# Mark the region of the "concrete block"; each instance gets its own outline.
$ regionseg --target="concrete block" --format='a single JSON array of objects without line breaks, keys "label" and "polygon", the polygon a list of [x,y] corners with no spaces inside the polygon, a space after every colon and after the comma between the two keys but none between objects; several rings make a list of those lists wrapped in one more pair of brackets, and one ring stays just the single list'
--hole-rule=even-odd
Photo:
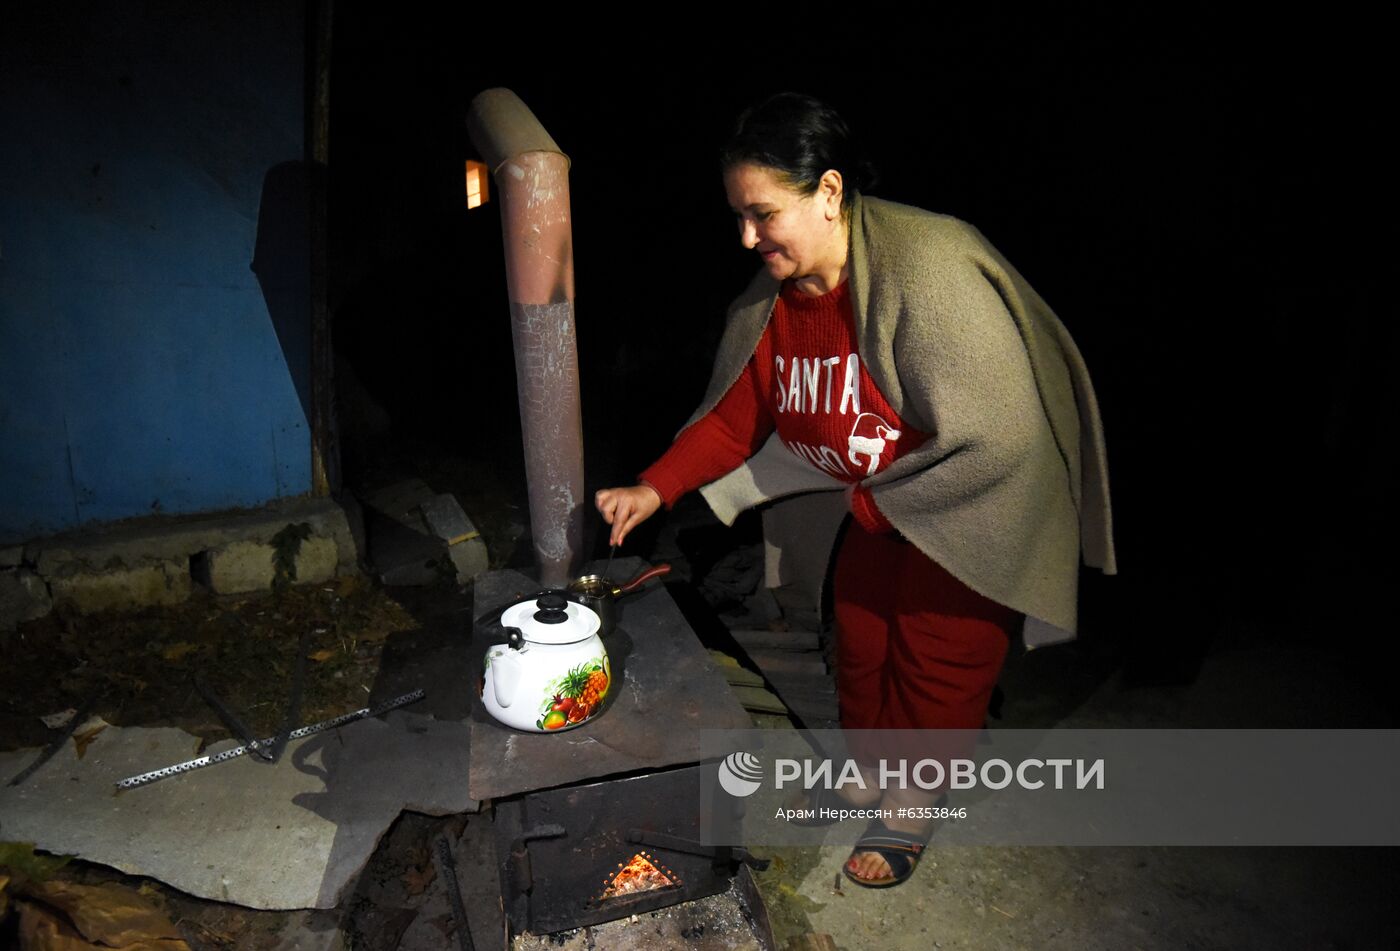
[{"label": "concrete block", "polygon": [[274,536],[289,524],[308,523],[312,537],[333,539],[339,563],[347,572],[356,570],[359,555],[346,512],[333,500],[301,498],[281,501],[263,508],[195,518],[143,520],[29,542],[23,555],[46,580],[65,575],[168,562],[183,563],[202,552],[222,549],[237,541],[269,544]]},{"label": "concrete block", "polygon": [[448,546],[448,555],[456,571],[458,582],[466,583],[489,567],[489,557],[484,543],[478,531],[454,496],[444,492],[423,503],[420,507],[423,520],[430,532]]},{"label": "concrete block", "polygon": [[486,546],[480,537],[474,537],[448,547],[448,553],[456,570],[458,581],[465,584],[489,568],[489,556]]},{"label": "concrete block", "polygon": [[[207,560],[208,569],[207,584],[217,594],[233,594],[265,591],[272,587],[275,577],[274,556],[275,550],[272,545],[249,541],[239,541],[209,552]],[[324,582],[335,576],[339,560],[335,539],[313,536],[302,541],[295,561],[296,575],[293,584]]]},{"label": "concrete block", "polygon": [[489,567],[488,554],[476,528],[455,497],[449,493],[436,493],[421,479],[407,479],[375,492],[364,501],[366,528],[369,541],[369,560],[383,583],[393,586],[424,586],[439,582],[445,562],[450,561],[459,581],[465,583]]},{"label": "concrete block", "polygon": [[338,574],[350,574],[359,572],[368,559],[368,549],[365,512],[361,504],[352,496],[346,493],[340,505],[347,524],[349,542],[352,547],[353,558],[348,558],[342,547],[342,539],[336,535],[339,560],[338,567]]},{"label": "concrete block", "polygon": [[14,629],[18,624],[45,616],[52,608],[52,601],[47,586],[34,572],[24,568],[0,570],[0,631]]},{"label": "concrete block", "polygon": [[178,603],[188,599],[191,589],[191,580],[186,562],[161,562],[132,568],[120,567],[107,571],[74,573],[51,579],[50,585],[54,602],[71,606],[84,615],[105,611],[125,611],[153,605]]},{"label": "concrete block", "polygon": [[441,543],[432,544],[422,543],[416,553],[408,549],[407,545],[382,558],[376,555],[376,565],[381,583],[390,586],[431,586],[441,579],[440,567]]},{"label": "concrete block", "polygon": [[320,583],[335,577],[339,563],[338,551],[335,539],[314,536],[303,541],[295,561],[297,573],[295,583],[300,584]]},{"label": "concrete block", "polygon": [[366,506],[388,517],[397,519],[431,501],[437,495],[422,479],[412,478],[398,482],[375,491],[363,501]]},{"label": "concrete block", "polygon": [[423,503],[420,508],[429,529],[438,537],[450,545],[458,544],[478,534],[476,529],[455,497],[448,493],[442,493]]},{"label": "concrete block", "polygon": [[392,586],[428,586],[440,580],[440,566],[448,552],[445,543],[433,535],[427,527],[421,513],[416,507],[395,517],[388,516],[368,503],[366,509],[369,544],[369,560],[383,583]]},{"label": "concrete block", "polygon": [[273,561],[274,550],[271,545],[248,541],[232,543],[221,549],[210,551],[208,555],[208,584],[211,590],[220,594],[243,593],[266,590],[271,587],[275,576]]}]

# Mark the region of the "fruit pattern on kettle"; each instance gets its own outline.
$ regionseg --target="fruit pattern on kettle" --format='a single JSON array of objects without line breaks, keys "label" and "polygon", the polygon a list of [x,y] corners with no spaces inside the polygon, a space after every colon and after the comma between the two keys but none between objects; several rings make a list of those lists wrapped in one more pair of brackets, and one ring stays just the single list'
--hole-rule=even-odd
[{"label": "fruit pattern on kettle", "polygon": [[573,668],[550,684],[545,691],[553,695],[543,702],[536,727],[543,730],[555,730],[579,725],[598,712],[611,685],[610,667],[605,656],[587,661]]}]

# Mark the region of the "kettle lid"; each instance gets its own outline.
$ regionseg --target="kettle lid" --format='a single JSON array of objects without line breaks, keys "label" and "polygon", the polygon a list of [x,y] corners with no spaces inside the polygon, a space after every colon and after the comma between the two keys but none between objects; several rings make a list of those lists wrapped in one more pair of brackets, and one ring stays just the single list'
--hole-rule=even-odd
[{"label": "kettle lid", "polygon": [[501,614],[500,624],[504,627],[517,627],[526,641],[541,644],[566,644],[583,640],[597,633],[601,625],[601,619],[597,613],[556,593],[551,592],[512,605]]}]

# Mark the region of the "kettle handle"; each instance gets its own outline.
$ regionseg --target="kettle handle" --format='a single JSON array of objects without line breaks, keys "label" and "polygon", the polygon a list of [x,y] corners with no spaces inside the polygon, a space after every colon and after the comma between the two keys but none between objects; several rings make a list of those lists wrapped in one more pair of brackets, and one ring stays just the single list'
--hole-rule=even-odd
[{"label": "kettle handle", "polygon": [[503,708],[509,708],[513,702],[521,674],[518,657],[509,649],[496,647],[488,655],[490,662],[490,669],[489,673],[491,688],[498,704]]}]

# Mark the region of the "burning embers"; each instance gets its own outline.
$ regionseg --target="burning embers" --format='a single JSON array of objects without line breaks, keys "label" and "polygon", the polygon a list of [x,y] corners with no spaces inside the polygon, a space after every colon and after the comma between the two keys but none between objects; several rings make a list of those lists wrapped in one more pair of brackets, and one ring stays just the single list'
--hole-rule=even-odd
[{"label": "burning embers", "polygon": [[618,872],[609,879],[604,879],[605,889],[593,902],[597,903],[633,896],[638,894],[683,886],[681,880],[669,869],[658,864],[653,857],[644,851],[638,853],[626,864],[618,864]]},{"label": "burning embers", "polygon": [[602,782],[543,790],[493,802],[493,836],[501,866],[502,901],[513,933],[551,933],[647,912],[727,891],[740,860],[703,845],[698,795],[702,776],[695,765]]}]

